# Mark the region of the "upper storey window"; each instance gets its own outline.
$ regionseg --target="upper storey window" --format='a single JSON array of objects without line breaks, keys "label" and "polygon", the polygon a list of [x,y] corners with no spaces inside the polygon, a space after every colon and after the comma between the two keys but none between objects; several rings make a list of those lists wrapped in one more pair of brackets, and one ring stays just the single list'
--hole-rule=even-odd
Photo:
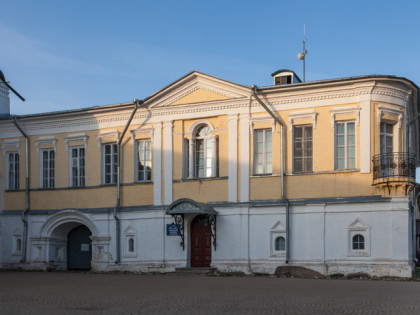
[{"label": "upper storey window", "polygon": [[55,150],[46,149],[45,150],[41,150],[41,188],[54,188],[55,186]]},{"label": "upper storey window", "polygon": [[70,168],[71,176],[71,186],[74,187],[81,187],[85,186],[85,148],[83,147],[77,147],[75,148],[71,148],[71,164]]},{"label": "upper storey window", "polygon": [[217,177],[218,173],[217,166],[218,144],[217,135],[212,134],[214,128],[209,124],[200,121],[192,126],[192,131],[191,136],[185,146],[185,155],[187,162],[185,164],[187,172],[185,172],[188,178],[202,178]]},{"label": "upper storey window", "polygon": [[7,153],[7,187],[8,190],[18,190],[19,188],[19,153],[17,152],[13,152],[11,153]]},{"label": "upper storey window", "polygon": [[272,129],[263,129],[261,130],[255,130],[254,133],[254,174],[272,174]]},{"label": "upper storey window", "polygon": [[335,125],[335,169],[349,169],[356,167],[355,151],[356,153],[355,134],[355,122],[337,122]]},{"label": "upper storey window", "polygon": [[313,168],[313,148],[312,144],[313,136],[312,126],[293,126],[293,135],[294,139],[293,146],[293,168],[294,172],[312,172]]},{"label": "upper storey window", "polygon": [[381,123],[380,126],[380,151],[381,155],[389,153],[393,153],[393,125],[388,123]]},{"label": "upper storey window", "polygon": [[143,140],[138,140],[137,143],[138,153],[137,160],[138,158],[137,169],[137,181],[149,181],[151,180],[152,170],[152,148],[151,141],[150,139],[147,139]]},{"label": "upper storey window", "polygon": [[115,143],[107,143],[109,144],[104,144],[102,145],[103,163],[103,183],[106,184],[115,184],[117,181],[118,156],[118,151],[117,144]]}]

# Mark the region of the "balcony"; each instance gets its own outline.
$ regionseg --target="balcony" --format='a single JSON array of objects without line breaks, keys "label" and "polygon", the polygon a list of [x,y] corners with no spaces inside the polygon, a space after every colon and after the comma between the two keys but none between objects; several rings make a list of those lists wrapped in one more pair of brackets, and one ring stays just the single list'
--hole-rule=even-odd
[{"label": "balcony", "polygon": [[373,161],[373,184],[376,185],[384,184],[389,187],[390,186],[401,185],[408,186],[414,184],[415,180],[416,166],[416,155],[409,153],[390,153],[378,155],[374,156]]}]

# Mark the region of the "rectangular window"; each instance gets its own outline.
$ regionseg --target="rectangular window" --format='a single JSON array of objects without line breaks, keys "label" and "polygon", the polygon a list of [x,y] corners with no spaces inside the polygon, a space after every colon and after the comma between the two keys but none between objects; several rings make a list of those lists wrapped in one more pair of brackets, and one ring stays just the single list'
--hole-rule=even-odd
[{"label": "rectangular window", "polygon": [[272,129],[264,129],[262,130],[255,130],[254,133],[254,174],[272,174]]},{"label": "rectangular window", "polygon": [[294,126],[294,135],[293,160],[293,172],[311,172],[313,169],[313,154],[312,143],[313,139],[312,130],[312,126]]},{"label": "rectangular window", "polygon": [[85,148],[81,147],[77,147],[79,148],[71,148],[70,168],[71,184],[72,187],[81,187],[85,186]]},{"label": "rectangular window", "polygon": [[138,142],[137,140],[138,154],[137,177],[137,181],[150,181],[151,179],[152,167],[152,151],[151,140],[139,140]]},{"label": "rectangular window", "polygon": [[115,184],[117,181],[118,156],[118,151],[117,144],[113,143],[115,144],[105,144],[102,146],[103,150],[103,183],[106,184]]},{"label": "rectangular window", "polygon": [[16,151],[12,153],[8,153],[7,156],[7,175],[8,173],[7,188],[9,190],[18,190],[19,188],[19,155]]},{"label": "rectangular window", "polygon": [[343,122],[341,123],[335,123],[335,169],[350,169],[356,167],[355,158],[356,145],[355,144],[355,122]]},{"label": "rectangular window", "polygon": [[41,153],[41,188],[54,188],[55,184],[55,151],[53,150],[42,150]]},{"label": "rectangular window", "polygon": [[385,123],[381,123],[380,126],[380,151],[381,155],[389,153],[393,153],[393,125],[391,124]]}]

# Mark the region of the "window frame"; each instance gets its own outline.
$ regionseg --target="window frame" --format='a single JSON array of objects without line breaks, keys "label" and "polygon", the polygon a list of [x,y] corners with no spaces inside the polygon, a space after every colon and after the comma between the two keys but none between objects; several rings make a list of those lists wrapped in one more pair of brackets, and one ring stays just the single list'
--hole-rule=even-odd
[{"label": "window frame", "polygon": [[[119,153],[118,150],[118,146],[116,142],[111,142],[107,143],[103,143],[101,146],[102,152],[102,185],[114,185],[117,183],[118,161],[119,156],[118,158]],[[107,153],[106,152],[106,148],[110,146],[110,163],[106,162]],[[109,175],[106,171],[106,168],[108,164],[110,164],[110,170]],[[107,182],[107,176],[110,176],[110,182]],[[115,148],[115,152],[113,152],[113,148]],[[112,167],[115,166],[115,169]]]},{"label": "window frame", "polygon": [[[272,158],[273,152],[272,148],[273,138],[273,132],[272,128],[263,128],[259,129],[254,129],[253,134],[254,139],[253,140],[253,152],[254,150],[253,159],[253,175],[271,175],[273,172],[273,167]],[[256,164],[259,162],[257,156],[261,154],[258,150],[258,138],[257,134],[262,132],[263,137],[262,141],[263,145],[262,160],[262,164]],[[270,151],[268,151],[267,132],[271,133]],[[263,172],[258,172],[257,169],[259,165],[262,165]],[[271,157],[270,163],[267,158],[268,154],[269,153]]]},{"label": "window frame", "polygon": [[[334,169],[336,170],[357,169],[357,138],[356,125],[356,121],[352,120],[347,121],[335,121],[334,126]],[[338,139],[337,139],[339,135],[344,136],[344,145],[341,147],[344,147],[344,168],[339,168],[338,165]],[[354,133],[352,134],[354,137],[354,141],[353,145],[348,145],[348,124],[354,124]],[[348,150],[350,146],[354,147],[354,157],[353,155],[354,162],[354,167],[349,167],[348,163],[349,157]],[[338,134],[338,125],[342,124],[344,125],[344,134]]]},{"label": "window frame", "polygon": [[[152,141],[149,137],[144,139],[139,139],[135,140],[135,182],[148,182],[152,181],[153,169],[153,152]],[[140,153],[139,151],[140,147],[140,143],[149,143],[150,149],[151,150],[147,150],[144,150],[144,155],[148,155],[146,153],[150,151],[150,160],[145,160],[146,164],[148,161],[150,164],[150,178],[147,179],[145,175],[147,171],[145,168],[142,172],[142,170],[140,170]],[[143,174],[143,178],[141,179],[139,174]]]},{"label": "window frame", "polygon": [[[39,150],[40,158],[40,188],[43,189],[51,189],[55,188],[55,161],[56,157],[55,150],[54,148],[50,148],[46,149],[41,149]],[[44,153],[47,153],[47,161],[46,161],[48,165],[47,169],[45,169],[45,160]]]},{"label": "window frame", "polygon": [[[86,148],[83,146],[71,146],[73,147],[69,147],[69,181],[70,187],[85,187],[86,183]],[[75,168],[77,172],[76,179],[76,183],[74,182],[74,178],[73,171]],[[73,158],[73,150],[76,150],[78,156],[74,157]],[[83,151],[83,158],[80,153],[82,149]],[[77,161],[75,166],[73,161]],[[82,169],[83,170],[83,174],[81,174]]]},{"label": "window frame", "polygon": [[[396,148],[394,143],[395,139],[394,128],[395,128],[394,124],[391,123],[386,121],[381,121],[380,124],[380,142],[379,140],[380,146],[380,154],[382,155],[387,154],[394,153]],[[388,151],[387,138],[391,138],[391,144],[392,144],[390,153]],[[387,132],[386,128],[387,126],[391,126],[392,131],[391,133]],[[382,126],[385,126],[385,131],[382,130]],[[383,143],[383,136],[385,139],[385,143]],[[385,151],[383,151],[383,146],[385,149]]]},{"label": "window frame", "polygon": [[[314,130],[313,125],[309,125],[305,124],[307,125],[293,125],[293,139],[292,137],[293,145],[293,173],[301,174],[302,173],[312,173],[313,171],[313,162],[314,156],[313,151],[314,143],[313,145],[314,140],[314,136],[313,131]],[[298,128],[302,128],[302,156],[300,157],[302,160],[302,170],[297,172],[296,167],[296,159],[299,157],[296,157],[296,129]],[[310,157],[305,157],[305,153],[307,149],[305,149],[305,143],[309,141],[309,140],[305,140],[305,134],[304,130],[307,128],[311,128],[311,133],[312,135],[310,141],[311,143],[311,157],[310,155],[311,162],[311,166],[310,170],[307,170],[305,166],[306,165],[305,160],[309,158]]]},{"label": "window frame", "polygon": [[[6,180],[7,186],[7,190],[19,190],[20,182],[20,156],[19,152],[15,151],[13,152],[6,152],[6,173],[7,177]],[[11,155],[13,155],[13,161],[9,160]]]}]

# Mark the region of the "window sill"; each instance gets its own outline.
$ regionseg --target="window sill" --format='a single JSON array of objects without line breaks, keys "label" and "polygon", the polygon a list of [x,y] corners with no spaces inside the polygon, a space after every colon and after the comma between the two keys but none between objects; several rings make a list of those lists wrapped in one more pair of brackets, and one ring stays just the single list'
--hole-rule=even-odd
[{"label": "window sill", "polygon": [[353,251],[349,252],[347,256],[352,257],[368,257],[371,255],[368,252],[364,251]]},{"label": "window sill", "polygon": [[270,255],[270,257],[284,257],[286,256],[286,252],[284,251],[274,251],[276,252],[272,252]]},{"label": "window sill", "polygon": [[286,173],[287,176],[292,176],[309,175],[315,175],[330,174],[347,173],[351,173],[360,172],[360,169],[345,169],[341,170],[342,169],[338,170],[328,171],[310,172],[291,173]]},{"label": "window sill", "polygon": [[186,182],[203,181],[221,180],[229,179],[228,178],[228,176],[225,176],[221,177],[211,177],[199,178],[195,178],[187,179],[187,178],[178,180],[174,180],[171,182],[175,183]]}]

